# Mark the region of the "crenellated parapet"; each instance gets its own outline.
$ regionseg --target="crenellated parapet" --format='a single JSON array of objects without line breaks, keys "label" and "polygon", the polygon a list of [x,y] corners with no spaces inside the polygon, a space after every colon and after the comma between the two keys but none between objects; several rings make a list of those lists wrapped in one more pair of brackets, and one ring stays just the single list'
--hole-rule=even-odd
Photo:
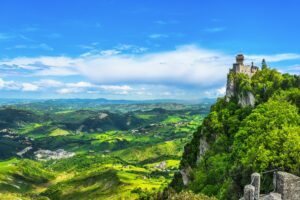
[{"label": "crenellated parapet", "polygon": [[248,75],[250,77],[251,77],[260,69],[256,66],[254,66],[253,61],[251,65],[244,65],[244,55],[242,54],[238,54],[236,57],[236,63],[233,64],[232,72],[233,71],[235,73],[242,73]]},{"label": "crenellated parapet", "polygon": [[258,173],[253,173],[251,176],[251,182],[250,184],[245,186],[244,189],[244,194],[242,198],[239,200],[299,200],[300,198],[300,177],[294,175],[286,172],[278,171],[274,171],[273,184],[274,191],[268,194],[260,194],[260,174]]}]

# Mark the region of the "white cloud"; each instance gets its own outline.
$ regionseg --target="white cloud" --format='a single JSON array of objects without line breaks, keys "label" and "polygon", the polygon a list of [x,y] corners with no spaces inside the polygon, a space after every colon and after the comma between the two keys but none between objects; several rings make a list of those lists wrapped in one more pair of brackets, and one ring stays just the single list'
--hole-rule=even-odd
[{"label": "white cloud", "polygon": [[259,63],[264,59],[268,62],[277,62],[287,60],[300,59],[300,54],[288,53],[286,53],[284,54],[265,55],[245,55],[245,58],[250,61],[252,61],[258,63]]},{"label": "white cloud", "polygon": [[287,72],[293,74],[298,74],[299,76],[300,72],[300,65],[299,64],[295,64],[297,65],[294,65],[287,67],[284,69],[281,68],[280,71],[283,72]]},{"label": "white cloud", "polygon": [[205,91],[203,92],[205,93],[203,93],[205,97],[211,98],[222,97],[226,94],[226,86],[222,86],[224,87],[216,88],[211,88]]},{"label": "white cloud", "polygon": [[112,50],[106,50],[100,51],[100,54],[104,56],[109,56],[116,55],[122,52],[114,49],[110,49]]},{"label": "white cloud", "polygon": [[[48,83],[48,85],[55,84],[60,85],[56,87],[78,87],[93,88],[95,84],[99,86],[94,88],[105,90],[98,85],[151,84],[157,84],[173,86],[195,86],[200,88],[219,87],[225,83],[226,78],[226,74],[234,61],[234,56],[220,52],[201,48],[197,46],[193,45],[180,46],[174,50],[162,52],[138,54],[128,53],[118,53],[133,47],[130,45],[120,45],[118,50],[104,50],[101,52],[90,53],[84,56],[80,56],[75,58],[62,56],[58,57],[38,57],[34,58],[22,57],[6,60],[0,60],[0,64],[8,68],[26,70],[26,75],[39,76],[66,76],[75,75],[83,77],[90,83],[76,83],[80,85],[62,85],[59,83]],[[263,55],[246,55],[247,62],[253,60],[260,63],[262,58],[266,58],[267,62],[276,62],[286,60],[299,59],[300,55],[289,53],[287,54]],[[42,88],[46,87],[47,83],[44,80],[44,83],[33,83]]]},{"label": "white cloud", "polygon": [[117,46],[116,49],[117,50],[123,52],[125,51],[133,53],[142,53],[148,50],[149,49],[145,47],[141,47],[136,45],[125,44],[121,44]]},{"label": "white cloud", "polygon": [[220,96],[224,96],[226,92],[226,86],[222,87],[217,89],[217,95]]},{"label": "white cloud", "polygon": [[37,85],[39,85],[39,87],[44,88],[52,88],[61,87],[65,84],[59,81],[48,79],[43,79],[41,80],[36,82]]},{"label": "white cloud", "polygon": [[99,86],[98,87],[98,88],[104,90],[109,91],[116,94],[130,94],[128,93],[135,90],[131,87],[127,85],[101,85]]},{"label": "white cloud", "polygon": [[81,92],[83,90],[76,88],[63,88],[56,91],[60,94],[64,94],[77,93]]},{"label": "white cloud", "polygon": [[102,85],[98,86],[102,89],[107,90],[121,90],[128,91],[133,90],[133,88],[127,85]]},{"label": "white cloud", "polygon": [[37,91],[39,88],[37,85],[30,83],[22,83],[22,90],[25,91]]},{"label": "white cloud", "polygon": [[16,83],[13,81],[6,81],[0,78],[0,90],[4,89],[5,90],[16,90],[20,89],[20,85]]},{"label": "white cloud", "polygon": [[101,93],[104,91],[109,93],[118,94],[127,94],[130,92],[136,90],[131,87],[127,85],[102,85],[94,84],[87,82],[86,82],[80,81],[82,82],[72,83],[67,83],[60,89],[56,91],[61,94],[74,93],[91,93],[89,94],[97,93]]},{"label": "white cloud", "polygon": [[65,76],[78,75],[78,73],[74,67],[57,67],[49,66],[49,68],[44,69],[34,72],[34,74],[32,75],[39,76]]},{"label": "white cloud", "polygon": [[149,35],[149,38],[154,39],[166,38],[170,37],[168,35],[164,34],[153,34]]},{"label": "white cloud", "polygon": [[4,88],[5,84],[4,80],[2,79],[0,79],[0,89]]},{"label": "white cloud", "polygon": [[71,83],[65,84],[69,87],[80,88],[85,88],[94,87],[94,85],[88,82],[84,82],[82,81],[80,82],[75,83]]},{"label": "white cloud", "polygon": [[[9,91],[14,90],[20,91],[35,92],[37,91],[42,92],[55,92],[61,94],[81,93],[84,94],[88,93],[91,94],[103,94],[101,93],[110,94],[122,94],[137,93],[140,89],[135,89],[130,86],[126,85],[107,85],[95,84],[88,82],[83,81],[70,83],[65,83],[58,81],[50,79],[42,79],[37,81],[31,82],[24,82],[6,81],[0,78],[0,90],[5,90]],[[145,89],[141,89],[143,91]]]},{"label": "white cloud", "polygon": [[190,84],[202,86],[207,86],[226,79],[226,75],[228,68],[232,62],[232,57],[226,55],[218,52],[201,49],[192,45],[187,46],[182,46],[173,51],[144,54],[139,56],[124,54],[106,57],[102,56],[91,56],[77,61],[77,69],[79,73],[87,77],[94,82],[103,83],[116,83],[120,82],[139,83],[146,83],[179,84]]}]

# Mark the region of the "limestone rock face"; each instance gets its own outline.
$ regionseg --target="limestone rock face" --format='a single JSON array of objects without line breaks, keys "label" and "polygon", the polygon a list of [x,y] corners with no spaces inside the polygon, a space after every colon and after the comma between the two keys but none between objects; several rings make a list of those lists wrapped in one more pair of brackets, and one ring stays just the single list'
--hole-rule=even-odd
[{"label": "limestone rock face", "polygon": [[238,101],[239,105],[243,107],[249,106],[254,107],[255,105],[255,99],[254,95],[250,92],[247,92],[246,95],[241,94],[240,96],[239,94]]},{"label": "limestone rock face", "polygon": [[184,185],[188,185],[189,181],[190,183],[190,178],[192,170],[193,169],[189,166],[185,167],[185,168],[180,170],[180,172],[182,176],[183,183]]},{"label": "limestone rock face", "polygon": [[237,96],[238,98],[238,102],[240,106],[244,107],[249,106],[254,107],[255,105],[255,97],[252,92],[249,91],[245,94],[236,94],[235,90],[236,86],[236,84],[234,80],[232,79],[233,80],[228,79],[227,81],[226,92],[225,98],[226,102],[229,102],[232,97]]},{"label": "limestone rock face", "polygon": [[232,96],[233,97],[235,94],[235,84],[233,78],[231,81],[228,77],[227,81],[226,92],[225,98],[226,102],[229,102]]},{"label": "limestone rock face", "polygon": [[263,196],[258,200],[282,200],[281,195],[282,194],[271,192],[270,194]]},{"label": "limestone rock face", "polygon": [[202,157],[208,149],[209,147],[209,145],[206,140],[201,138],[200,140],[199,147],[199,154],[197,155],[197,159],[196,163],[198,164],[200,161]]},{"label": "limestone rock face", "polygon": [[276,188],[277,192],[281,194],[283,200],[299,200],[300,198],[300,177],[284,172],[278,172],[276,178]]},{"label": "limestone rock face", "polygon": [[244,189],[244,200],[255,200],[255,187],[251,185],[246,185]]}]

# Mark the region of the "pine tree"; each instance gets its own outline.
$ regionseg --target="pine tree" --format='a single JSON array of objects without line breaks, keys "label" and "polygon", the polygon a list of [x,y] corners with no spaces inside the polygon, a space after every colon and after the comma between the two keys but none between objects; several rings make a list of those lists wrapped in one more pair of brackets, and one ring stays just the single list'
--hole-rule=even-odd
[{"label": "pine tree", "polygon": [[262,70],[267,68],[268,67],[266,62],[264,58],[262,61]]}]

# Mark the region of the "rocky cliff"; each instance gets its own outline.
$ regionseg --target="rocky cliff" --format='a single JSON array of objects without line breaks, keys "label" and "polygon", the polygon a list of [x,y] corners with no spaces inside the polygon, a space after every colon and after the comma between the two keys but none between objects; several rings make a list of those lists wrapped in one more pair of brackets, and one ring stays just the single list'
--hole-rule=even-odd
[{"label": "rocky cliff", "polygon": [[246,76],[248,75],[234,73],[233,71],[230,71],[228,75],[227,83],[226,88],[226,94],[225,96],[226,102],[229,102],[231,99],[236,98],[239,105],[243,107],[249,106],[254,107],[255,105],[255,97],[251,91],[244,90],[244,91],[238,90],[241,89],[241,85],[239,85],[242,78],[251,80],[251,77]]},{"label": "rocky cliff", "polygon": [[[294,75],[282,74],[269,68],[265,68],[262,70],[258,70],[251,76],[241,73],[236,73],[231,69],[228,75],[226,94],[224,98],[219,98],[211,108],[210,114],[204,119],[203,123],[194,134],[193,139],[185,147],[180,166],[180,171],[175,174],[169,188],[178,192],[182,190],[191,190],[197,193],[203,193],[210,196],[215,196],[219,199],[231,199],[235,200],[241,198],[243,194],[244,186],[248,183],[249,177],[254,170],[259,172],[272,169],[279,167],[283,170],[300,176],[299,166],[300,162],[300,141],[300,116],[299,112],[300,106],[300,76]],[[270,191],[270,185],[272,178],[264,177],[263,184],[261,188],[262,192],[266,192]]]}]

